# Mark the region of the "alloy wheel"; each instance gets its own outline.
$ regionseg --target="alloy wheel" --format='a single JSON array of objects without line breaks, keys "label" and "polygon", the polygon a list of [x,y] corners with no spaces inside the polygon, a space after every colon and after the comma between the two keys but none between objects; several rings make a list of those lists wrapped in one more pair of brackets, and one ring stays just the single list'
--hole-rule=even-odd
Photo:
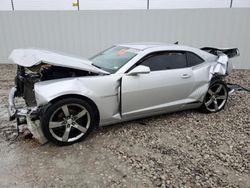
[{"label": "alloy wheel", "polygon": [[90,126],[91,120],[90,115],[86,108],[79,104],[65,104],[54,111],[54,112],[51,116],[49,122],[49,130],[51,134],[56,140],[64,142],[73,142],[77,140],[83,136],[87,131]]},{"label": "alloy wheel", "polygon": [[208,110],[212,112],[216,112],[222,109],[224,106],[227,100],[228,94],[227,89],[223,84],[219,83],[212,85],[208,90],[205,100],[205,106],[207,109]]}]

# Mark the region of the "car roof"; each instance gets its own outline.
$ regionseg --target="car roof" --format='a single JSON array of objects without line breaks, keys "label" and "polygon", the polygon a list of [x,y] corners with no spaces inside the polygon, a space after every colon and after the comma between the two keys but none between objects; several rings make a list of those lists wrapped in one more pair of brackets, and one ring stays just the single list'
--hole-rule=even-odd
[{"label": "car roof", "polygon": [[116,46],[120,46],[135,49],[142,51],[149,51],[154,52],[152,51],[167,50],[177,50],[190,51],[198,55],[204,59],[213,59],[214,61],[215,56],[205,51],[201,50],[198,48],[176,44],[167,43],[149,42],[140,42],[136,43],[130,43],[120,44]]},{"label": "car roof", "polygon": [[161,49],[168,50],[178,50],[195,51],[200,51],[200,49],[195,48],[188,46],[181,45],[177,44],[166,43],[148,42],[143,42],[139,43],[132,43],[120,44],[116,46],[122,46],[124,47],[136,49],[142,51],[147,50],[149,49],[153,51],[156,50],[156,51]]},{"label": "car roof", "polygon": [[127,48],[132,48],[140,50],[144,50],[149,48],[160,47],[166,46],[170,47],[171,46],[175,46],[175,44],[164,43],[150,42],[141,42],[137,43],[130,43],[120,44],[117,46],[129,47]]}]

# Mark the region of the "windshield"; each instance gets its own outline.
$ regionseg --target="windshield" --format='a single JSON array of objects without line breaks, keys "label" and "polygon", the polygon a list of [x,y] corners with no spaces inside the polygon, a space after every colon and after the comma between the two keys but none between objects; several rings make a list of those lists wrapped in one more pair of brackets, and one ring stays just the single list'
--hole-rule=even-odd
[{"label": "windshield", "polygon": [[90,61],[92,61],[92,65],[109,72],[112,73],[114,73],[120,68],[124,65],[135,56],[137,55],[136,51],[137,50],[126,47],[118,46],[114,46],[116,47],[112,47],[102,52],[91,58],[90,57]]}]

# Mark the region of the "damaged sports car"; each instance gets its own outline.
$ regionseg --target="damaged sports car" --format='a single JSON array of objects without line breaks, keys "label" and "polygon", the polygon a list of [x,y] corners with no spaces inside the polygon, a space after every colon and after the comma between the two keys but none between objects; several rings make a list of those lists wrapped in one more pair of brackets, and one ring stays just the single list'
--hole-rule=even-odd
[{"label": "damaged sports car", "polygon": [[[153,115],[189,109],[199,108],[204,112],[211,113],[218,112],[224,108],[227,101],[230,89],[222,79],[232,71],[231,58],[239,56],[238,48],[228,49],[220,49],[207,47],[199,49],[175,44],[140,43],[136,44],[123,44],[113,46],[96,55],[88,60],[53,52],[35,49],[14,49],[9,58],[10,62],[18,65],[15,80],[15,85],[9,95],[9,108],[10,120],[17,119],[17,125],[26,124],[33,135],[41,144],[50,141],[58,145],[66,145],[81,141],[96,127],[112,124]],[[24,99],[23,105],[16,104],[18,98]]]}]

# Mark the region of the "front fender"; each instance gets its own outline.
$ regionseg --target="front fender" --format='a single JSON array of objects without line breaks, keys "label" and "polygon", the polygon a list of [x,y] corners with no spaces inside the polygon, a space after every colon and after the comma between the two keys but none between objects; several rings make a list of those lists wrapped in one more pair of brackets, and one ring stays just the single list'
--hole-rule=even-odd
[{"label": "front fender", "polygon": [[36,100],[38,106],[42,106],[47,104],[51,102],[52,100],[65,95],[78,95],[86,97],[93,101],[96,105],[99,111],[100,115],[100,124],[101,123],[111,120],[109,119],[119,113],[119,104],[118,93],[121,75],[108,75],[104,76],[96,76],[84,77],[68,78],[46,81],[36,83],[34,87]]},{"label": "front fender", "polygon": [[47,104],[54,99],[61,96],[69,94],[75,94],[85,96],[93,100],[92,97],[95,94],[91,90],[83,85],[79,79],[80,78],[71,78],[71,79],[51,80],[52,81],[39,82],[35,84],[34,88],[36,100],[38,106],[42,106]]}]

